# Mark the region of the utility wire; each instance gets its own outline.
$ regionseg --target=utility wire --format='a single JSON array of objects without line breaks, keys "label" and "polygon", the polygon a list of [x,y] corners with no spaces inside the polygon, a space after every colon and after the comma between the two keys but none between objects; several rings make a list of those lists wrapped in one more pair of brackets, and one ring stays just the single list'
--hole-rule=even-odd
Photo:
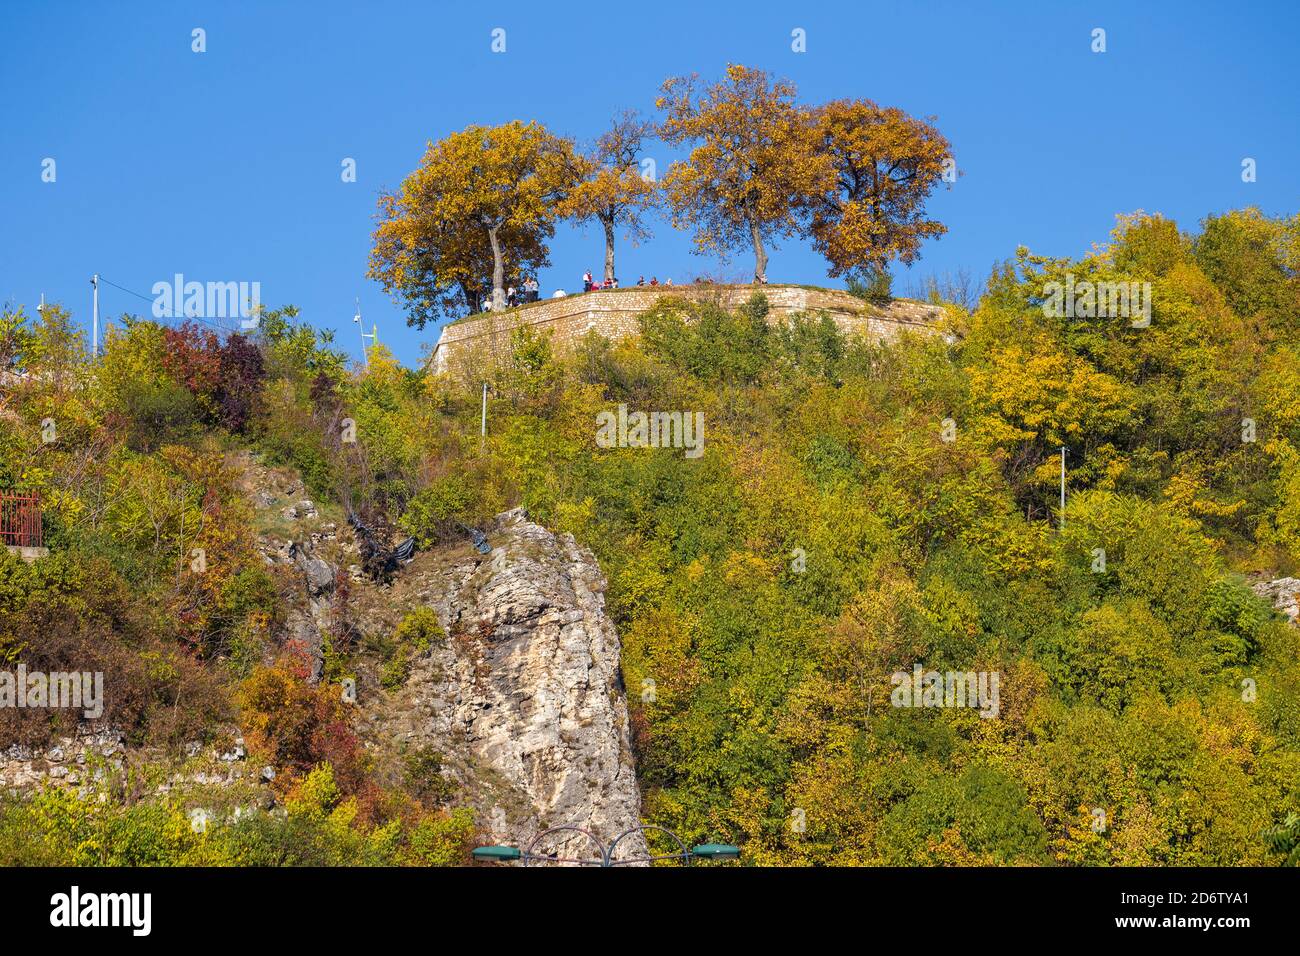
[{"label": "utility wire", "polygon": [[148,301],[153,301],[153,298],[133,291],[108,280],[101,274],[98,280],[120,290]]},{"label": "utility wire", "polygon": [[[198,316],[181,315],[179,319],[197,321],[225,333],[236,334],[239,330],[213,322]],[[155,297],[141,294],[111,281],[100,274],[99,281],[126,293],[149,302],[155,301]],[[178,319],[173,314],[172,319]]]}]

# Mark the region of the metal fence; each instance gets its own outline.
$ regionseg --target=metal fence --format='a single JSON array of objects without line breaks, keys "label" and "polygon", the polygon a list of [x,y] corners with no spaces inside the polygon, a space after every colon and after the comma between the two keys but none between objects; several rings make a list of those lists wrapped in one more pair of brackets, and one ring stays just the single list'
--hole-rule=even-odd
[{"label": "metal fence", "polygon": [[39,493],[18,490],[0,489],[0,543],[6,546],[42,547],[42,519]]}]

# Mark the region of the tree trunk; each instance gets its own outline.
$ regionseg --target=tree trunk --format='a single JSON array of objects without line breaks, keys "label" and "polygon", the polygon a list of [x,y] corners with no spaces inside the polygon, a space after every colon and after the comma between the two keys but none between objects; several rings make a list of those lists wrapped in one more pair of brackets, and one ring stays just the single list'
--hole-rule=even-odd
[{"label": "tree trunk", "polygon": [[459,284],[468,309],[469,314],[475,314],[479,312],[481,307],[479,300],[481,296],[479,291],[474,289],[468,281],[462,280]]},{"label": "tree trunk", "polygon": [[615,233],[613,217],[606,218],[602,217],[601,221],[604,227],[605,237],[605,259],[604,278],[606,283],[610,284],[615,277],[614,265],[615,259],[614,245],[615,241]]},{"label": "tree trunk", "polygon": [[750,219],[751,234],[755,257],[755,268],[754,283],[759,284],[766,282],[766,269],[768,258],[764,248],[760,227],[756,219]]},{"label": "tree trunk", "polygon": [[493,257],[493,312],[504,310],[506,303],[504,285],[504,257],[498,235],[499,225],[488,228],[488,236],[491,246]]}]

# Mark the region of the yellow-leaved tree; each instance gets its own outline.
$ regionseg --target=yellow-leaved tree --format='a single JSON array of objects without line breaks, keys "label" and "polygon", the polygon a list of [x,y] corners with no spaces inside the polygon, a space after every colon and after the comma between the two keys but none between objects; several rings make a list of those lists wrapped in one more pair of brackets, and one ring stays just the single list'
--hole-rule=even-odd
[{"label": "yellow-leaved tree", "polygon": [[667,79],[656,105],[667,114],[660,133],[666,142],[693,146],[687,160],[672,165],[663,183],[675,226],[694,228],[697,251],[720,254],[749,244],[755,254],[755,281],[766,282],[767,242],[790,235],[809,238],[830,263],[830,276],[882,274],[892,259],[909,264],[919,256],[922,241],[945,234],[944,224],[926,217],[925,200],[952,167],[950,144],[929,121],[865,100],[839,100],[811,108],[795,103],[795,85],[741,65],[730,65],[725,80],[696,93],[694,76]]},{"label": "yellow-leaved tree", "polygon": [[927,119],[915,118],[896,108],[881,107],[869,99],[832,101],[813,110],[813,132],[822,163],[833,171],[823,188],[808,198],[809,230],[816,249],[830,261],[830,275],[883,273],[892,258],[908,264],[917,259],[923,240],[940,236],[947,231],[943,223],[925,217],[925,200],[950,168],[951,145]]},{"label": "yellow-leaved tree", "polygon": [[481,303],[481,290],[490,281],[494,309],[504,308],[507,275],[513,280],[546,265],[546,242],[553,234],[559,205],[577,182],[579,170],[572,144],[536,123],[516,121],[494,127],[472,126],[429,145],[419,167],[408,175],[397,192],[381,196],[368,274],[410,307],[409,324],[420,327],[439,314],[452,315],[460,306],[474,312]]},{"label": "yellow-leaved tree", "polygon": [[750,245],[755,255],[754,281],[766,282],[767,244],[799,230],[797,198],[817,194],[826,186],[828,169],[811,133],[809,114],[794,103],[795,87],[786,80],[770,78],[767,72],[735,64],[728,66],[725,80],[697,91],[697,76],[668,78],[655,105],[666,113],[659,134],[667,144],[692,146],[688,159],[672,164],[662,182],[675,228],[693,228],[696,251],[726,257],[730,251]]},{"label": "yellow-leaved tree", "polygon": [[592,152],[579,158],[581,181],[570,193],[561,207],[561,214],[580,223],[595,219],[602,225],[605,241],[604,277],[607,283],[615,278],[615,235],[620,226],[635,245],[650,235],[643,216],[656,205],[659,195],[658,188],[652,177],[643,175],[638,166],[638,157],[644,142],[654,134],[654,124],[639,117],[636,111],[628,110],[616,118],[609,129],[598,139]]}]

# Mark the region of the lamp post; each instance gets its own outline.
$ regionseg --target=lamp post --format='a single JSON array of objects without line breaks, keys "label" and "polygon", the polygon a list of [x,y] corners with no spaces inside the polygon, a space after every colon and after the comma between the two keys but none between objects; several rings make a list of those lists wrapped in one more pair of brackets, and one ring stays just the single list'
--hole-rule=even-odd
[{"label": "lamp post", "polygon": [[372,328],[372,333],[368,334],[364,332],[364,327],[362,323],[362,318],[358,297],[356,307],[356,312],[352,320],[358,324],[361,338],[361,348],[365,367],[369,369],[369,361],[366,343],[367,338],[371,339],[372,344],[377,344],[377,325]]},{"label": "lamp post", "polygon": [[[475,848],[472,852],[473,860],[485,862],[511,862],[520,861],[523,865],[551,863],[606,867],[621,866],[670,860],[679,860],[689,866],[694,859],[720,860],[740,858],[740,848],[731,844],[707,843],[688,848],[671,830],[651,825],[633,827],[621,833],[607,846],[588,830],[570,825],[550,828],[541,832],[523,849],[505,845],[494,845]],[[647,855],[615,860],[615,851],[620,843],[631,835],[655,831],[666,834],[678,846],[676,852],[657,855],[647,850]],[[560,833],[572,833],[582,836],[596,848],[597,858],[562,857],[541,853],[537,847],[548,837]]]},{"label": "lamp post", "polygon": [[93,289],[93,316],[92,349],[92,357],[96,357],[98,353],[99,325],[99,277],[97,273],[92,276],[91,282]]}]

